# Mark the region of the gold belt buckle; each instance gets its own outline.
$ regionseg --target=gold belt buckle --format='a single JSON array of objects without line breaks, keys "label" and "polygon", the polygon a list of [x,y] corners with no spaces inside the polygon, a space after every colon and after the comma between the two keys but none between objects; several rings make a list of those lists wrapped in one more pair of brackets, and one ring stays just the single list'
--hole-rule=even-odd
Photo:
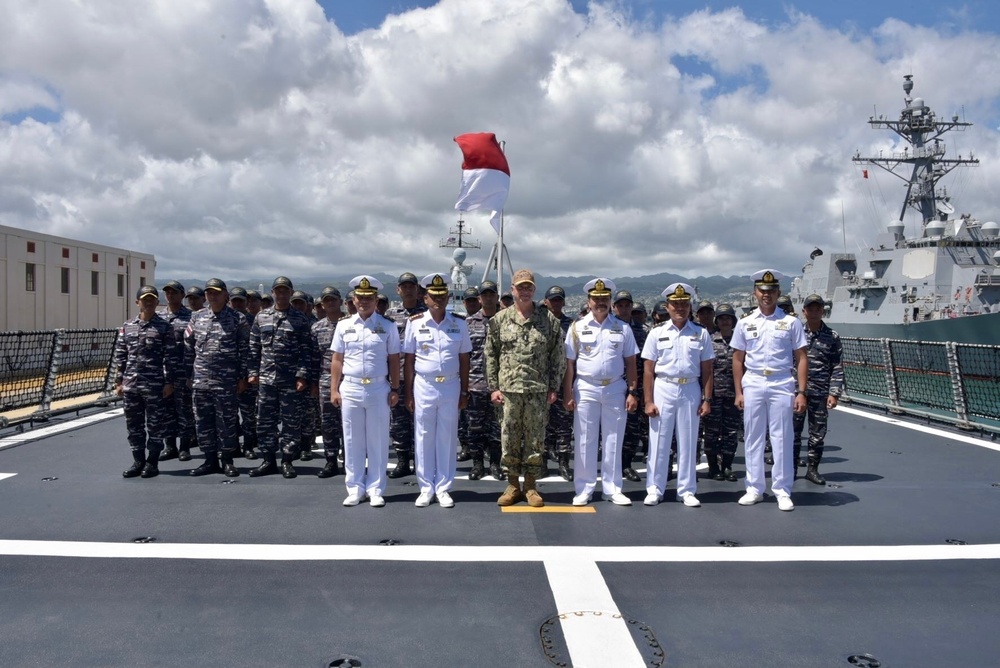
[{"label": "gold belt buckle", "polygon": [[370,384],[372,382],[371,378],[364,377],[362,378],[361,379],[361,384],[366,385]]},{"label": "gold belt buckle", "polygon": [[765,377],[767,377],[773,375],[774,372],[770,370],[766,369],[762,372]]},{"label": "gold belt buckle", "polygon": [[600,381],[600,385],[602,386],[606,386],[610,384],[612,380],[608,379],[601,379]]},{"label": "gold belt buckle", "polygon": [[445,376],[436,376],[435,378],[435,382],[440,383],[441,383],[445,382],[446,378]]},{"label": "gold belt buckle", "polygon": [[681,385],[686,384],[689,380],[688,378],[684,377],[680,377],[677,379],[677,383]]}]

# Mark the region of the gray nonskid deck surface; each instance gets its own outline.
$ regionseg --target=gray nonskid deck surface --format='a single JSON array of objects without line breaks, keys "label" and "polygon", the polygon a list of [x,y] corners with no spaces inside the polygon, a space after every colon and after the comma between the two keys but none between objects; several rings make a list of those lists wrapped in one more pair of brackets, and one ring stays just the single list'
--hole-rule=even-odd
[{"label": "gray nonskid deck surface", "polygon": [[[322,460],[298,464],[298,479],[251,479],[245,473],[255,462],[236,460],[244,475],[227,485],[221,475],[193,479],[186,473],[201,461],[164,463],[156,480],[120,478],[130,459],[121,418],[0,451],[0,473],[18,474],[0,481],[0,540],[128,542],[149,535],[159,543],[344,545],[336,561],[275,561],[230,561],[0,557],[4,585],[0,606],[0,665],[316,665],[341,652],[359,656],[366,666],[548,665],[538,639],[539,625],[557,612],[542,562],[439,563],[350,560],[351,546],[372,546],[387,538],[409,545],[474,546],[648,546],[717,547],[722,540],[749,546],[855,546],[878,559],[879,546],[1000,543],[1000,472],[998,452],[834,411],[823,473],[839,489],[795,482],[795,512],[779,513],[773,500],[746,509],[735,504],[743,484],[700,480],[701,509],[687,509],[672,500],[653,508],[642,507],[643,483],[625,483],[635,505],[626,509],[595,501],[595,514],[505,514],[494,504],[503,484],[492,480],[457,482],[454,509],[414,508],[414,477],[390,481],[386,508],[343,508],[343,477],[315,479]],[[992,665],[1000,644],[992,623],[1000,617],[1000,568],[990,561],[766,563],[600,563],[600,569],[622,614],[649,624],[666,651],[668,665],[845,665],[851,653],[871,652],[886,666],[936,666],[953,659],[968,665]],[[570,504],[573,485],[552,479],[541,486],[548,505]]]}]

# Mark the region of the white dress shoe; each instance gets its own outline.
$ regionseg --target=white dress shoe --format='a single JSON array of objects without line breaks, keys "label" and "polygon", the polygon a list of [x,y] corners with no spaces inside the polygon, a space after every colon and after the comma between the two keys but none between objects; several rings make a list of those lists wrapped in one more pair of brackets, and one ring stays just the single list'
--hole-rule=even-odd
[{"label": "white dress shoe", "polygon": [[370,506],[375,507],[381,507],[385,506],[385,498],[378,494],[371,494],[370,497]]},{"label": "white dress shoe", "polygon": [[365,495],[362,493],[353,493],[348,495],[346,499],[344,500],[343,505],[349,507],[356,506],[364,499]]},{"label": "white dress shoe", "polygon": [[617,492],[609,497],[604,497],[609,501],[616,505],[623,506],[632,506],[632,501],[621,492]]},{"label": "white dress shoe", "polygon": [[448,492],[441,492],[437,494],[438,501],[440,506],[444,508],[451,508],[455,505],[453,500]]},{"label": "white dress shoe", "polygon": [[415,507],[426,507],[430,505],[434,494],[426,492],[419,494],[419,495],[415,502]]},{"label": "white dress shoe", "polygon": [[700,501],[696,497],[693,493],[687,493],[682,495],[681,500],[685,506],[694,508],[695,507],[700,507],[701,505]]},{"label": "white dress shoe", "polygon": [[784,511],[790,511],[794,510],[794,504],[790,496],[786,495],[777,495],[777,502],[779,510]]},{"label": "white dress shoe", "polygon": [[755,492],[753,491],[747,491],[739,500],[738,502],[740,505],[747,506],[753,505],[761,501],[763,497]]},{"label": "white dress shoe", "polygon": [[574,506],[586,506],[590,502],[591,498],[590,494],[585,493],[581,493],[573,497],[572,504]]},{"label": "white dress shoe", "polygon": [[661,498],[658,494],[654,493],[649,493],[645,498],[643,503],[647,506],[656,506],[660,502]]}]

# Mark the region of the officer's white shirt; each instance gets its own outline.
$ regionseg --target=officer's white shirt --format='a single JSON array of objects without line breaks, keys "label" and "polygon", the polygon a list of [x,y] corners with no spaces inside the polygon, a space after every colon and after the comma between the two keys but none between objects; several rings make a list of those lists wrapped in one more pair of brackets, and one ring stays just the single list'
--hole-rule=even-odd
[{"label": "officer's white shirt", "polygon": [[472,347],[467,325],[464,320],[447,313],[440,323],[435,322],[429,311],[407,321],[402,347],[403,352],[416,355],[414,369],[417,374],[450,376],[459,374],[459,354],[471,352]]},{"label": "officer's white shirt", "polygon": [[387,355],[400,353],[400,341],[395,323],[377,313],[373,313],[366,321],[359,315],[348,316],[338,321],[330,347],[335,352],[344,355],[343,374],[346,376],[372,378],[383,378],[388,374]]},{"label": "officer's white shirt", "polygon": [[745,368],[750,371],[762,372],[787,370],[791,372],[794,366],[794,350],[808,346],[803,325],[799,319],[786,313],[779,307],[770,316],[766,316],[758,309],[737,322],[730,344],[731,349],[746,351]]},{"label": "officer's white shirt", "polygon": [[572,324],[567,332],[564,343],[565,356],[569,360],[576,360],[576,372],[577,376],[606,379],[616,379],[622,377],[625,372],[624,359],[638,354],[638,349],[631,328],[621,320],[610,314],[600,324],[593,315],[589,314]]},{"label": "officer's white shirt", "polygon": [[701,362],[714,360],[715,355],[708,330],[688,320],[680,330],[669,320],[652,329],[646,339],[641,358],[655,361],[655,375],[672,377],[695,378],[701,376]]}]

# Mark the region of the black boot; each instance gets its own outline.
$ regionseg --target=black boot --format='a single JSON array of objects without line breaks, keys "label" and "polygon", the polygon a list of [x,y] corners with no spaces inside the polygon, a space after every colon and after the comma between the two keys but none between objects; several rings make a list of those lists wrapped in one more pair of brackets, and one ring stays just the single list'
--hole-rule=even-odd
[{"label": "black boot", "polygon": [[281,464],[282,476],[287,479],[291,479],[297,477],[297,474],[292,463],[294,460],[294,455],[283,454]]},{"label": "black boot", "polygon": [[409,454],[397,452],[397,461],[395,467],[387,474],[389,478],[395,479],[410,475],[413,473],[410,466]]},{"label": "black boot", "polygon": [[231,452],[223,452],[221,456],[222,469],[225,476],[230,478],[239,477],[240,473],[234,464],[234,456],[238,450],[235,450]]},{"label": "black boot", "polygon": [[472,467],[469,474],[469,480],[480,480],[483,476],[485,472],[485,465],[483,453],[481,451],[472,455],[473,466]]},{"label": "black boot", "polygon": [[123,478],[132,478],[140,476],[144,468],[145,463],[146,463],[144,451],[133,451],[132,453],[134,461],[131,467],[122,473]]},{"label": "black boot", "polygon": [[324,479],[335,476],[339,473],[339,467],[335,456],[327,459],[324,468],[317,473],[317,477]]},{"label": "black boot", "polygon": [[161,454],[161,450],[148,449],[148,453],[146,458],[146,462],[141,473],[141,478],[150,478],[155,477],[159,474],[158,467],[158,462]]},{"label": "black boot", "polygon": [[805,477],[805,479],[817,485],[825,485],[826,483],[825,479],[818,472],[818,464],[809,464],[807,470]]},{"label": "black boot", "polygon": [[473,457],[469,450],[468,445],[464,443],[462,443],[459,450],[457,454],[457,461],[460,462],[469,461]]},{"label": "black boot", "polygon": [[159,454],[159,461],[167,461],[178,457],[179,452],[176,446],[177,442],[177,437],[170,437],[165,439],[165,449]]},{"label": "black boot", "polygon": [[302,438],[300,445],[301,454],[300,461],[311,461],[313,457],[312,449],[315,444],[315,439],[311,436],[307,436]]},{"label": "black boot", "polygon": [[558,455],[558,468],[559,474],[565,481],[573,481],[574,477],[574,471],[570,467],[570,455],[567,453],[562,453]]},{"label": "black boot", "polygon": [[242,449],[244,458],[251,460],[257,459],[257,454],[255,449],[257,445],[256,435],[245,435],[243,441],[243,445]]},{"label": "black boot", "polygon": [[218,459],[218,453],[214,452],[205,452],[205,461],[198,467],[190,471],[190,475],[196,477],[223,472]]},{"label": "black boot", "polygon": [[726,481],[734,482],[737,481],[737,476],[732,470],[732,464],[734,459],[734,455],[723,454],[722,457],[722,472],[723,476]]},{"label": "black boot", "polygon": [[708,477],[714,480],[720,481],[724,480],[724,476],[722,468],[720,465],[719,456],[713,452],[707,453],[707,457],[709,468],[708,473]]},{"label": "black boot", "polygon": [[192,438],[181,438],[178,454],[178,461],[187,461],[191,460],[190,449],[192,446]]},{"label": "black boot", "polygon": [[642,477],[633,469],[633,459],[634,453],[630,451],[622,451],[622,477],[627,480],[634,482],[640,482]]},{"label": "black boot", "polygon": [[263,461],[258,467],[250,470],[248,474],[252,477],[257,477],[270,475],[278,472],[278,466],[276,460],[276,455],[273,453],[263,452],[261,455]]},{"label": "black boot", "polygon": [[489,450],[489,457],[490,461],[489,468],[490,475],[497,480],[504,480],[501,463],[502,455],[500,446],[492,446]]}]

